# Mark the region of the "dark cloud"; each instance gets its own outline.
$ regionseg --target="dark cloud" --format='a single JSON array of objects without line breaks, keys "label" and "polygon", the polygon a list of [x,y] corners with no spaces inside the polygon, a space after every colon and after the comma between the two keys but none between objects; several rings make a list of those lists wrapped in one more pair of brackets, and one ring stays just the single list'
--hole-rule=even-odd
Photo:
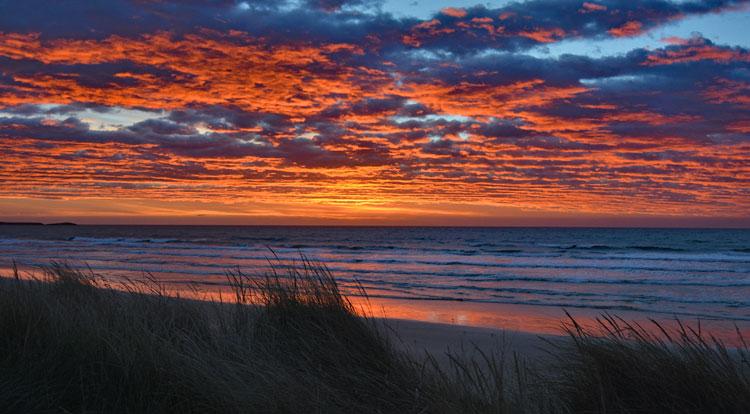
[{"label": "dark cloud", "polygon": [[[46,64],[40,61],[32,59],[11,59],[0,55],[0,69],[4,74],[13,76],[13,85],[24,86],[26,82],[18,79],[31,78],[37,78],[41,76],[59,79],[67,79],[83,87],[103,89],[117,87],[129,87],[138,86],[144,82],[138,78],[144,74],[165,84],[182,80],[187,75],[155,66],[138,64],[128,61],[124,61],[88,64]],[[120,76],[127,73],[129,76]]]},{"label": "dark cloud", "polygon": [[484,136],[498,139],[509,138],[518,138],[527,137],[535,133],[532,131],[520,128],[520,122],[504,121],[495,121],[487,123],[481,124],[475,132]]},{"label": "dark cloud", "polygon": [[370,98],[355,102],[340,102],[325,109],[318,114],[315,118],[316,120],[329,119],[335,119],[349,115],[390,115],[395,114],[400,111],[406,102],[406,98],[399,96],[388,96],[381,98]]},{"label": "dark cloud", "polygon": [[642,33],[655,27],[689,15],[715,12],[748,3],[744,0],[734,1],[689,1],[643,0],[639,1],[621,0],[590,2],[600,7],[581,13],[582,2],[573,0],[553,1],[545,0],[511,3],[501,8],[491,9],[480,6],[435,15],[433,20],[416,24],[404,38],[405,43],[415,47],[442,49],[460,53],[472,53],[478,49],[492,48],[513,51],[570,38],[591,38],[633,36]]},{"label": "dark cloud", "polygon": [[238,108],[229,106],[205,106],[203,107],[189,108],[171,111],[168,116],[169,120],[179,123],[191,124],[204,123],[210,128],[215,129],[235,129],[250,128],[260,126],[263,128],[263,135],[272,135],[283,132],[289,132],[293,127],[293,123],[285,116],[277,114],[265,112],[252,112],[244,111]]},{"label": "dark cloud", "polygon": [[120,143],[133,145],[146,144],[155,145],[158,150],[185,156],[232,158],[249,156],[268,157],[281,155],[275,148],[256,139],[257,137],[247,134],[222,134],[218,133],[200,134],[194,127],[160,119],[151,119],[114,131],[91,130],[87,124],[73,117],[57,122],[42,118],[27,118],[0,118],[0,138],[10,139],[15,138],[29,138],[57,142]]},{"label": "dark cloud", "polygon": [[306,0],[305,5],[310,8],[321,9],[330,12],[338,11],[345,7],[358,7],[377,8],[384,2],[380,0]]},{"label": "dark cloud", "polygon": [[[431,21],[424,22],[414,19],[399,19],[379,11],[379,2],[370,0],[306,0],[296,9],[287,1],[266,1],[194,0],[190,1],[96,0],[74,0],[62,2],[51,2],[39,0],[15,1],[5,0],[0,3],[4,12],[0,16],[0,26],[7,32],[40,32],[43,37],[102,38],[113,34],[129,36],[167,29],[175,33],[186,33],[201,28],[220,30],[240,30],[265,38],[270,42],[297,40],[301,41],[371,43],[374,35],[380,47],[407,45],[465,52],[488,48],[514,50],[566,38],[594,37],[635,34],[688,15],[714,12],[748,3],[744,0],[680,1],[652,0],[609,0],[597,2],[603,9],[580,14],[582,2],[571,0],[541,0],[513,3],[501,8],[490,9],[480,6],[470,8],[460,15],[452,13],[437,13]],[[370,12],[363,12],[357,8],[362,7]]]},{"label": "dark cloud", "polygon": [[[58,121],[42,118],[13,118],[0,118],[0,139],[25,138],[52,142],[117,143],[132,145],[155,145],[155,150],[177,155],[200,158],[238,158],[250,156],[265,158],[278,158],[288,163],[302,166],[336,168],[347,166],[374,165],[383,165],[391,162],[387,147],[366,141],[344,140],[336,142],[322,136],[313,140],[302,138],[283,138],[272,144],[262,135],[243,133],[200,133],[194,126],[175,122],[169,119],[149,119],[115,131],[102,131],[89,129],[89,125],[73,117]],[[360,148],[352,151],[332,150],[324,147],[332,144],[343,144],[357,145]],[[85,153],[76,157],[85,158]]]}]

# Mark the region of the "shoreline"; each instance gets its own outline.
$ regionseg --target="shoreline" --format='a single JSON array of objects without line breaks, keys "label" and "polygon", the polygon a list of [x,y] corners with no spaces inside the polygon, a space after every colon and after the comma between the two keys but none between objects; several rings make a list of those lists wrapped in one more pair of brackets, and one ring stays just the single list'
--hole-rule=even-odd
[{"label": "shoreline", "polygon": [[[737,336],[738,329],[746,339],[750,336],[750,322],[731,319],[720,320],[670,316],[665,314],[654,315],[643,312],[586,308],[570,308],[536,305],[443,300],[416,300],[373,297],[347,296],[359,313],[378,320],[391,320],[403,325],[427,332],[430,330],[419,328],[421,324],[438,328],[443,334],[468,332],[483,336],[479,333],[506,333],[524,343],[534,343],[539,338],[564,338],[562,324],[569,321],[566,311],[585,327],[595,327],[597,318],[605,314],[612,314],[627,320],[636,322],[653,331],[657,331],[650,321],[655,320],[669,328],[677,328],[680,322],[698,326],[729,346],[738,347],[742,345]],[[208,303],[230,303],[232,296],[229,285],[221,289],[209,288],[195,292],[183,286],[162,282],[171,296]],[[0,269],[0,279],[11,279],[12,268]],[[455,344],[454,340],[438,339],[440,341]]]}]

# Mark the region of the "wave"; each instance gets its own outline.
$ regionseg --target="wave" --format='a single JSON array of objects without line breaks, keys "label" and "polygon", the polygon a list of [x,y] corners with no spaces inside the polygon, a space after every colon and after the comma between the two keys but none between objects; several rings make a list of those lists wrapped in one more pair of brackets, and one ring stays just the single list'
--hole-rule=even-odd
[{"label": "wave", "polygon": [[[737,307],[750,307],[750,302],[733,300],[701,299],[689,299],[658,295],[634,294],[630,295],[624,294],[614,294],[610,292],[582,292],[527,288],[509,287],[484,287],[469,285],[454,285],[448,286],[409,282],[388,282],[386,285],[397,286],[408,291],[415,289],[425,289],[441,291],[455,291],[460,290],[499,293],[510,293],[528,295],[535,295],[543,297],[568,297],[580,300],[586,298],[616,302],[636,302],[653,304],[661,302],[667,302],[685,304],[719,305]],[[376,284],[377,280],[357,279],[354,281],[366,284]]]},{"label": "wave", "polygon": [[561,248],[567,250],[612,250],[625,251],[629,250],[644,251],[667,252],[688,252],[689,250],[682,248],[660,246],[640,245],[619,246],[601,245],[595,245],[585,246],[574,245]]},{"label": "wave", "polygon": [[[720,269],[710,265],[717,263],[728,263],[742,266],[750,263],[747,257],[710,254],[699,258],[676,260],[655,260],[665,264],[655,265],[654,260],[634,260],[620,256],[590,257],[572,257],[578,260],[572,263],[547,258],[529,257],[533,260],[518,260],[523,258],[516,258],[510,261],[494,262],[495,258],[488,257],[484,260],[467,261],[463,260],[421,260],[419,254],[398,254],[397,257],[365,258],[361,255],[354,257],[343,255],[330,257],[331,252],[321,251],[309,253],[313,257],[328,256],[322,261],[330,265],[361,265],[365,264],[378,265],[394,265],[388,272],[400,272],[399,266],[425,266],[434,267],[428,273],[442,273],[439,269],[447,268],[461,268],[445,275],[459,277],[470,276],[472,272],[468,269],[504,270],[523,269],[587,271],[658,272],[697,274],[725,273],[730,274],[750,274],[750,268],[724,266]],[[58,258],[56,253],[67,252],[76,253],[81,256],[81,260],[88,260],[92,257],[114,253],[115,257],[129,254],[134,259],[139,256],[178,258],[193,258],[193,261],[173,259],[173,263],[201,265],[197,260],[204,259],[220,259],[224,261],[265,261],[271,256],[266,248],[223,248],[203,246],[197,249],[168,248],[155,250],[140,242],[126,250],[111,251],[107,249],[93,252],[82,251],[80,246],[71,246],[67,248],[55,248],[46,256]],[[277,250],[276,253],[281,260],[293,260],[298,258],[298,251],[291,250],[287,251]],[[24,246],[24,250],[13,255],[18,258],[28,255],[24,251],[33,251],[34,256],[39,255],[39,249]],[[685,263],[703,263],[703,267],[690,266]],[[673,265],[674,261],[684,265]],[[61,259],[72,259],[68,256]]]},{"label": "wave", "polygon": [[187,240],[183,239],[167,238],[106,238],[88,237],[74,236],[66,239],[66,241],[71,241],[88,243],[97,245],[140,244],[172,244],[185,243],[196,244],[207,243],[208,239],[199,240],[193,239]]},{"label": "wave", "polygon": [[[254,245],[222,245],[202,244],[196,240],[168,239],[102,238],[90,238],[76,237],[69,240],[100,245],[117,245],[121,244],[125,247],[136,247],[140,244],[146,247],[150,245],[170,245],[169,249],[182,250],[230,250],[249,251],[257,250],[268,251],[269,247],[280,253],[290,248],[295,252],[300,250],[321,253],[335,253],[339,251],[361,252],[365,251],[396,250],[413,255],[432,253],[443,255],[484,257],[494,258],[498,256],[488,255],[478,255],[478,250],[425,248],[413,249],[400,249],[393,245],[369,245],[365,246],[349,245],[328,245],[290,244],[278,246]],[[750,257],[742,253],[750,253],[750,249],[735,249],[727,251],[705,252],[690,252],[684,249],[654,246],[638,246],[618,247],[603,245],[591,246],[569,246],[565,250],[600,251],[617,251],[622,253],[603,256],[580,256],[572,255],[566,257],[588,260],[609,260],[613,259],[624,260],[665,261],[718,262],[737,262],[750,263]],[[531,252],[520,249],[500,249],[485,253],[501,254],[513,258],[553,258],[562,256],[546,254],[548,252]],[[483,265],[473,262],[449,261],[440,263],[436,260],[434,264],[457,265]],[[641,251],[645,254],[627,253],[629,251]],[[651,253],[674,253],[667,255],[655,255]]]},{"label": "wave", "polygon": [[[615,264],[601,259],[591,260],[587,258],[575,264],[567,264],[556,262],[544,262],[534,263],[517,261],[501,263],[458,261],[417,260],[413,256],[401,258],[368,259],[343,257],[322,259],[328,265],[336,264],[413,265],[421,265],[439,268],[451,267],[488,269],[502,269],[506,270],[517,269],[584,270],[592,271],[661,272],[677,273],[681,272],[694,273],[733,273],[746,274],[750,273],[750,269],[736,269],[726,268],[718,270],[712,267],[706,268],[663,266],[654,266],[647,263],[634,262],[626,264]],[[265,261],[271,256],[262,249],[253,250],[243,249],[244,255],[234,255],[224,254],[212,248],[211,253],[188,253],[164,251],[155,252],[147,250],[137,250],[127,252],[133,256],[143,255],[201,259],[216,259],[240,261]],[[738,264],[750,264],[750,261],[740,260],[699,260],[693,262],[709,264],[719,262]],[[296,251],[285,252],[276,251],[277,256],[282,260],[294,260],[299,258]],[[470,274],[467,270],[453,272],[448,275],[459,277]],[[182,264],[201,264],[194,261],[181,261]],[[399,272],[399,268],[390,268],[389,272]],[[66,251],[79,252],[76,248]],[[435,270],[424,274],[436,274]],[[687,259],[683,262],[692,262]]]},{"label": "wave", "polygon": [[[243,252],[262,251],[266,252],[269,247],[280,253],[302,251],[309,255],[328,254],[360,254],[364,252],[389,251],[400,256],[432,255],[470,257],[477,258],[479,262],[459,260],[434,261],[426,264],[445,265],[494,266],[488,260],[507,258],[566,258],[590,260],[682,261],[681,262],[750,263],[750,248],[738,248],[712,252],[698,251],[691,251],[675,247],[644,245],[615,246],[606,244],[576,245],[543,244],[564,253],[556,253],[552,250],[537,250],[521,247],[494,249],[468,249],[388,244],[365,244],[359,245],[315,243],[284,243],[274,246],[259,243],[239,244],[236,239],[244,239],[249,241],[262,240],[277,240],[285,238],[252,237],[231,237],[232,242],[220,242],[206,238],[144,238],[122,237],[92,237],[74,236],[67,240],[83,247],[87,245],[105,247],[109,246],[127,248],[183,250],[193,252],[199,252],[203,250],[222,250]],[[34,239],[0,239],[0,243],[5,245],[34,243]],[[62,247],[57,240],[45,240],[41,243],[54,244],[56,249]],[[387,259],[382,263],[398,263],[398,259]],[[592,254],[577,254],[573,252],[591,252]]]},{"label": "wave", "polygon": [[[724,278],[713,280],[695,280],[691,278],[671,279],[641,277],[625,278],[599,278],[570,276],[566,277],[551,277],[468,272],[418,271],[394,268],[380,270],[376,269],[366,269],[346,266],[349,262],[330,261],[325,263],[331,270],[340,275],[381,275],[390,279],[382,279],[377,283],[389,283],[398,278],[407,277],[419,277],[425,279],[432,279],[480,282],[519,282],[568,285],[619,285],[624,286],[633,285],[652,286],[711,287],[716,288],[739,287],[750,287],[750,280],[734,278],[730,279]],[[223,275],[225,270],[236,265],[229,263],[211,263],[177,260],[154,257],[150,259],[128,258],[127,262],[119,258],[97,258],[87,263],[95,270],[141,271],[155,273],[182,273],[194,275]],[[67,256],[48,256],[40,261],[27,261],[27,264],[40,266],[51,260],[64,260]],[[260,270],[266,269],[265,257],[257,257],[255,261],[262,266]],[[171,266],[170,270],[152,266]],[[280,264],[278,268],[285,269],[286,265]],[[244,264],[244,268],[254,264]]]},{"label": "wave", "polygon": [[678,248],[658,246],[643,246],[637,245],[635,246],[629,246],[625,249],[631,249],[645,251],[657,251],[662,252],[660,251],[669,252],[684,252],[689,251],[682,248]]}]

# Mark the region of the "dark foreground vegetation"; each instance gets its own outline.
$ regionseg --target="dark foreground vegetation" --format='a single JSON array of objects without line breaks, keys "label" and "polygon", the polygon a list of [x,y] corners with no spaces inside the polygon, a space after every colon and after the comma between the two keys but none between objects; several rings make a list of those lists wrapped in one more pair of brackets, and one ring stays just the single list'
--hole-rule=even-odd
[{"label": "dark foreground vegetation", "polygon": [[746,413],[750,412],[750,366],[747,349],[727,350],[721,343],[689,327],[654,334],[639,326],[605,315],[597,329],[585,329],[572,321],[564,326],[571,338],[562,345],[550,345],[551,360],[543,366],[533,366],[499,350],[490,354],[477,348],[472,354],[450,355],[445,361],[402,351],[373,319],[357,315],[352,304],[342,295],[332,275],[322,266],[304,260],[296,266],[278,266],[278,272],[251,278],[236,270],[227,274],[234,291],[233,303],[202,302],[169,297],[165,289],[153,280],[129,283],[114,290],[98,276],[61,264],[53,264],[36,280],[24,280],[17,275],[0,283],[0,412],[11,413],[338,413]]}]

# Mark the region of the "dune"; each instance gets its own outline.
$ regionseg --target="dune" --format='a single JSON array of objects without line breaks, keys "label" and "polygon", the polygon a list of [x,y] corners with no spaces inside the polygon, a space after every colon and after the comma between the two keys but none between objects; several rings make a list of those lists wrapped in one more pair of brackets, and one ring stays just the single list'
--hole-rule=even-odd
[{"label": "dune", "polygon": [[52,264],[41,278],[24,281],[17,273],[0,283],[0,367],[0,405],[7,412],[137,412],[168,413],[315,412],[338,413],[553,413],[583,412],[750,413],[750,370],[747,347],[730,351],[720,342],[688,326],[658,336],[620,318],[604,315],[599,330],[589,330],[570,320],[566,337],[394,319],[363,318],[341,292],[335,279],[325,267],[306,260],[302,265],[279,267],[283,272],[247,277],[238,270],[227,272],[234,293],[233,302],[210,302],[172,297],[156,280],[135,282],[115,289],[110,282],[63,264]]}]

